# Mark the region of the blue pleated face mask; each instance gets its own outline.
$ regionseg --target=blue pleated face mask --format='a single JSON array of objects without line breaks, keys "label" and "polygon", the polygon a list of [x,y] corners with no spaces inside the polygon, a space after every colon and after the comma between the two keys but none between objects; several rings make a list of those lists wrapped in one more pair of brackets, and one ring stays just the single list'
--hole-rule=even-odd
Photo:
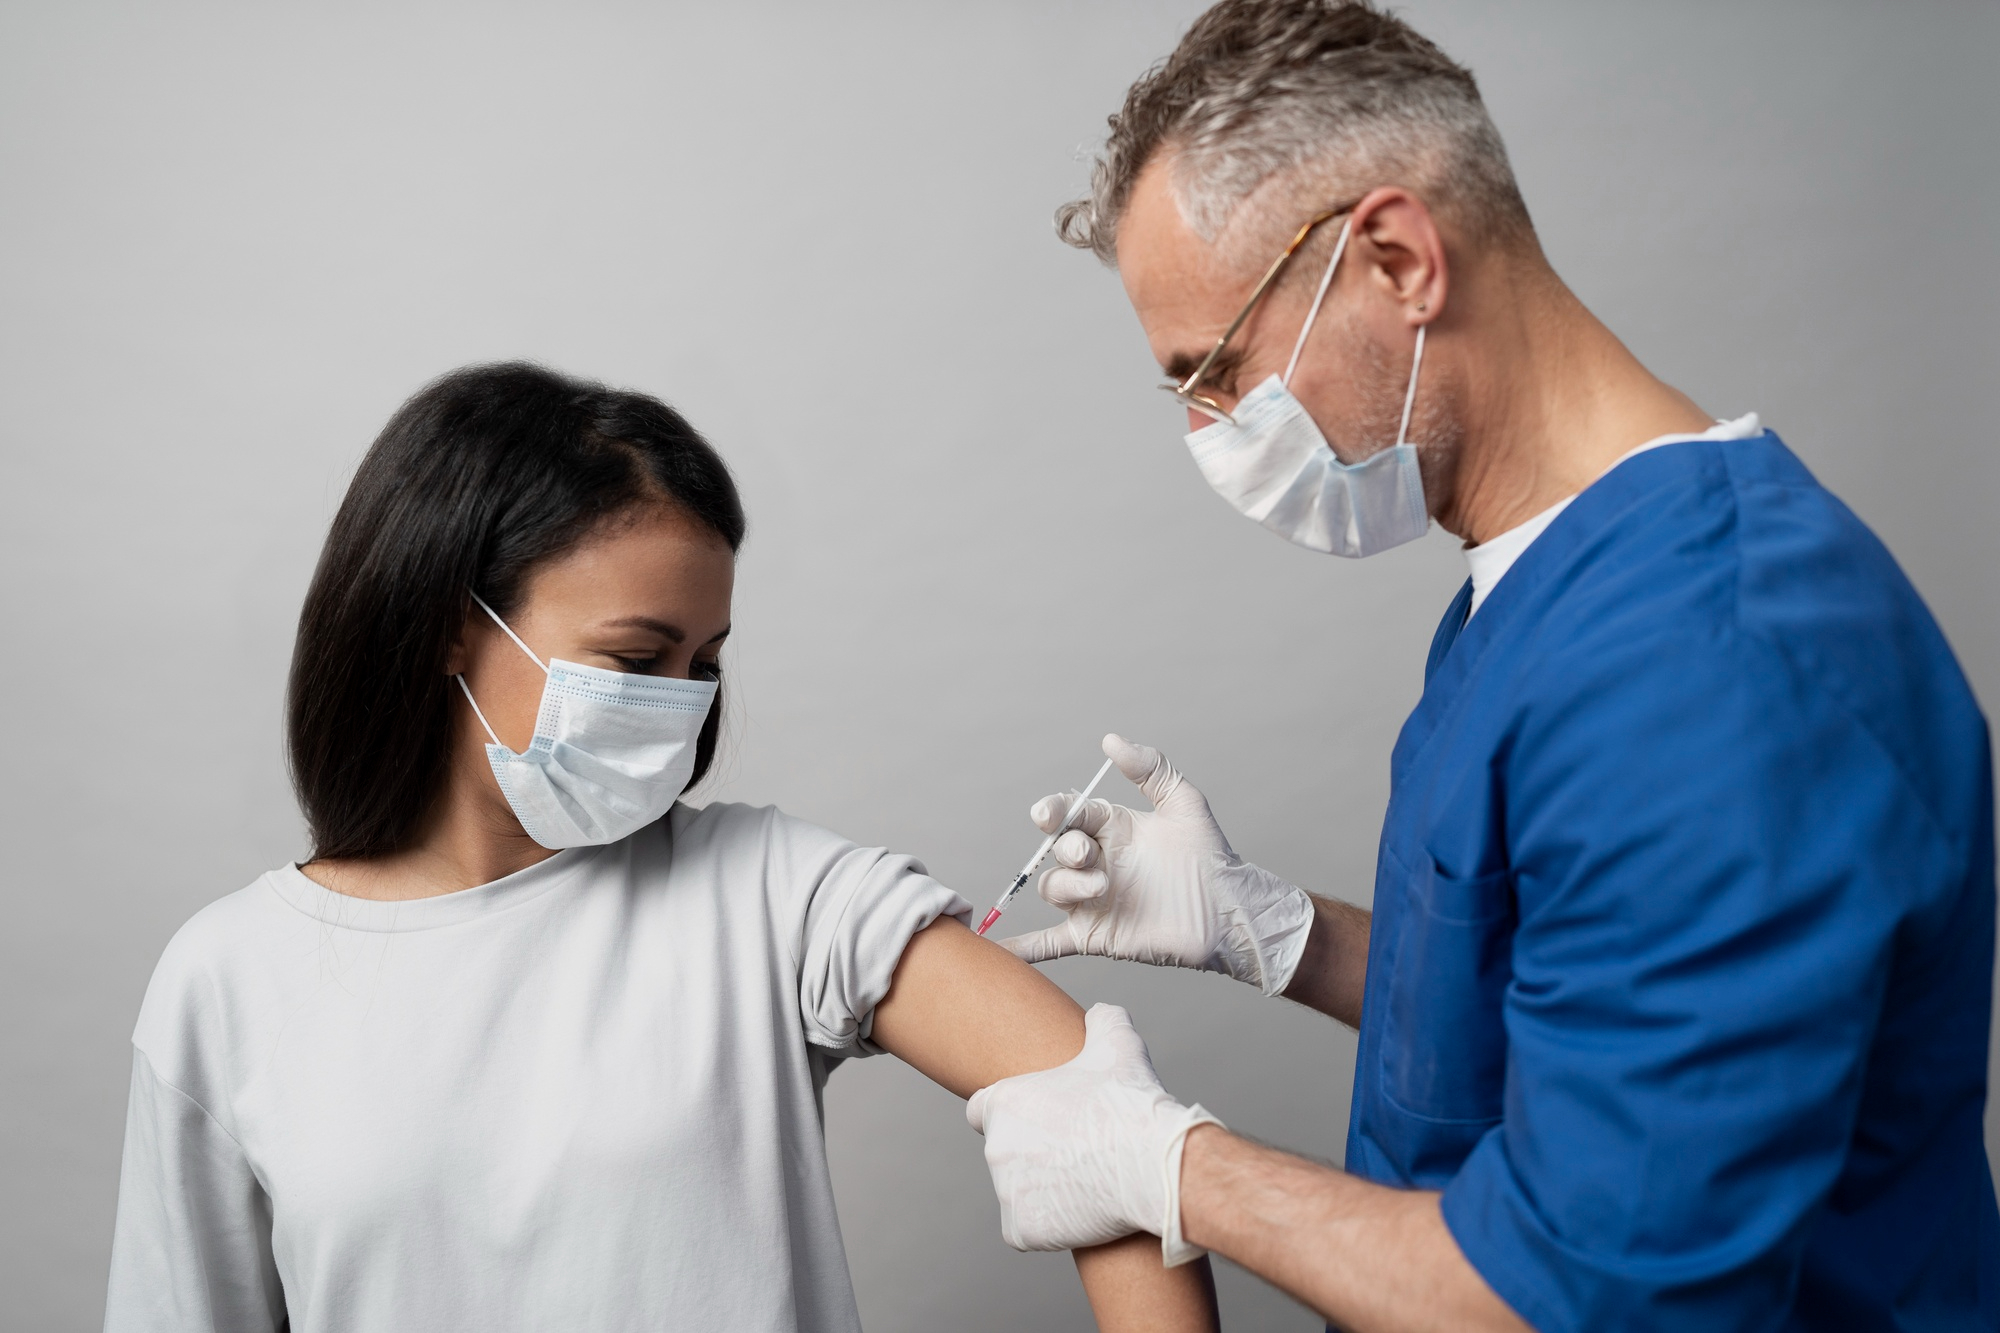
[{"label": "blue pleated face mask", "polygon": [[549,849],[608,844],[660,819],[684,790],[695,769],[697,740],[717,693],[716,681],[685,680],[611,671],[554,659],[544,663],[476,593],[472,598],[547,675],[530,747],[518,754],[501,743],[484,717],[462,675],[455,677],[492,742],[485,749],[499,786],[529,837]]},{"label": "blue pleated face mask", "polygon": [[1233,422],[1221,421],[1184,437],[1197,464],[1212,488],[1238,511],[1294,543],[1312,550],[1348,557],[1362,557],[1414,540],[1428,531],[1429,521],[1416,448],[1406,439],[1424,344],[1424,327],[1418,327],[1410,380],[1395,445],[1357,464],[1342,464],[1288,385],[1349,237],[1345,224],[1284,374],[1271,376],[1238,401]]}]

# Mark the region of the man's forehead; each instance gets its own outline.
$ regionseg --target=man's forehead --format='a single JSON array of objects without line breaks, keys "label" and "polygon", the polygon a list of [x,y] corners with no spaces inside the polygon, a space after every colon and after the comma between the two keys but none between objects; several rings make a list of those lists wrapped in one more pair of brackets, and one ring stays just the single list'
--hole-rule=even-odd
[{"label": "man's forehead", "polygon": [[1119,222],[1117,248],[1120,277],[1157,357],[1164,363],[1197,348],[1202,355],[1236,313],[1251,283],[1222,262],[1222,256],[1186,224],[1172,195],[1166,165],[1158,159],[1141,173]]}]

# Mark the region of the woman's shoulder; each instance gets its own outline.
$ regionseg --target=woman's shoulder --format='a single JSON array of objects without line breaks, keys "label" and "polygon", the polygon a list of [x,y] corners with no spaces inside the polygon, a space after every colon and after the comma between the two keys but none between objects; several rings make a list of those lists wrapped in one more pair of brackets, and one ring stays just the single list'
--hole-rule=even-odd
[{"label": "woman's shoulder", "polygon": [[855,845],[834,832],[789,814],[775,806],[716,801],[701,807],[675,805],[669,815],[670,832],[677,855],[699,856],[784,858],[821,851],[835,853]]},{"label": "woman's shoulder", "polygon": [[735,891],[752,879],[760,880],[771,899],[800,906],[834,886],[862,880],[925,877],[924,867],[913,858],[864,844],[774,807],[720,802],[697,808],[676,805],[669,817],[672,864],[676,875],[702,874]]},{"label": "woman's shoulder", "polygon": [[298,916],[269,884],[274,871],[200,909],[177,930],[165,947],[149,982],[131,1040],[162,1079],[203,1102],[203,1052],[218,1048],[213,1038],[229,1027],[233,1016],[245,1009],[244,989],[254,987],[253,975],[268,961],[286,928],[297,929]]},{"label": "woman's shoulder", "polygon": [[231,963],[249,961],[273,932],[295,916],[269,882],[280,870],[260,876],[249,885],[205,905],[178,928],[164,949],[148,991],[148,1002],[171,995],[183,996],[229,970]]}]

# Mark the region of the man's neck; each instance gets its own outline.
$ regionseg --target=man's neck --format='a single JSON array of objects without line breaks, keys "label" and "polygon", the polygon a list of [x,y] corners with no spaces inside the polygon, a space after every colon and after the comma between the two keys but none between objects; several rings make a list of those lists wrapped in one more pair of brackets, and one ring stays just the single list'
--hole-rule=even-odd
[{"label": "man's neck", "polygon": [[1704,431],[1714,421],[1683,393],[1657,379],[1539,261],[1477,278],[1461,296],[1473,320],[1461,366],[1463,426],[1445,512],[1436,515],[1440,524],[1472,545],[1484,543],[1589,486],[1627,452],[1661,435]]}]

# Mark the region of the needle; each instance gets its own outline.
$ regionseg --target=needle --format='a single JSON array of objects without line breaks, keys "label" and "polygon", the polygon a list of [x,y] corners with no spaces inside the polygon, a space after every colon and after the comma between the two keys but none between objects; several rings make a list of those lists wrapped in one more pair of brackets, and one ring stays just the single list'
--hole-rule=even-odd
[{"label": "needle", "polygon": [[1113,760],[1107,759],[1081,793],[1071,802],[1069,810],[1062,824],[1048,836],[1003,893],[976,931],[982,937],[998,919],[1011,899],[1025,884],[1062,835],[1073,827],[1086,802],[1113,766]]}]

